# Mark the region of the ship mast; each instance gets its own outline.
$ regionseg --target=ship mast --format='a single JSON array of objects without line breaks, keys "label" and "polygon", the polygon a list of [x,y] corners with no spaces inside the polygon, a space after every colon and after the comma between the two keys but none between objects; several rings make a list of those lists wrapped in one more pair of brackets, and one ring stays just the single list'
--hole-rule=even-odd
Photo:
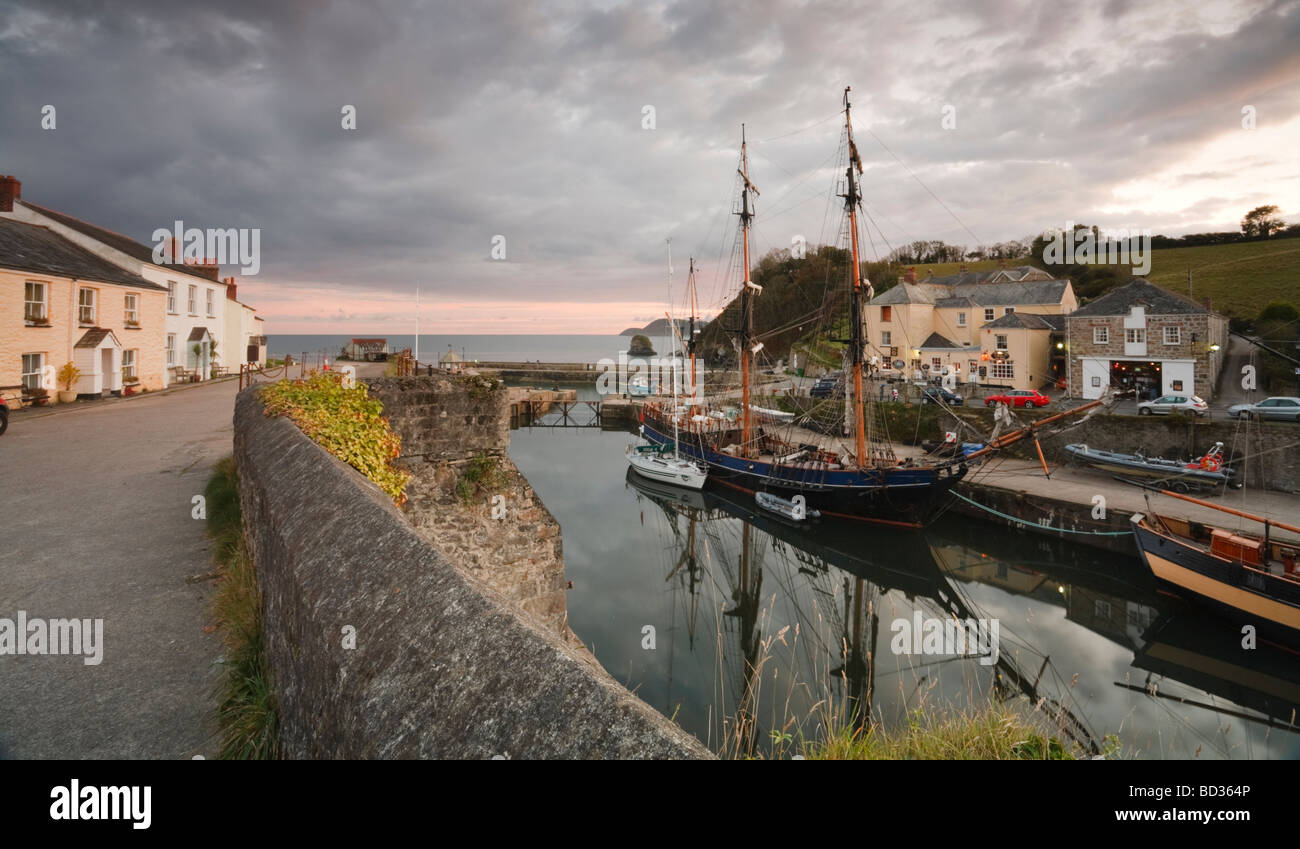
[{"label": "ship mast", "polygon": [[743,179],[740,216],[742,228],[744,282],[741,295],[740,358],[740,376],[742,387],[742,415],[741,456],[750,456],[752,433],[752,413],[750,403],[750,382],[755,351],[751,349],[753,334],[753,297],[762,289],[750,279],[750,253],[749,236],[753,213],[750,204],[749,192],[759,193],[750,181],[747,169],[747,150],[744,127],[742,123],[741,165],[738,170]]},{"label": "ship mast", "polygon": [[862,335],[863,322],[862,318],[864,282],[860,268],[858,234],[856,213],[860,198],[855,171],[860,175],[862,167],[852,133],[849,96],[850,88],[846,86],[844,94],[845,117],[849,154],[849,162],[846,170],[847,182],[847,192],[843,195],[849,220],[852,258],[851,330],[850,338],[854,388],[854,412],[856,439],[856,459],[859,468],[865,468],[868,464],[866,428],[864,410],[863,381],[863,363],[864,341]]},{"label": "ship mast", "polygon": [[688,329],[687,346],[690,363],[690,389],[689,394],[692,400],[692,408],[696,398],[696,351],[695,328],[696,306],[696,294],[695,271],[692,256],[689,261],[688,292],[690,313]]}]

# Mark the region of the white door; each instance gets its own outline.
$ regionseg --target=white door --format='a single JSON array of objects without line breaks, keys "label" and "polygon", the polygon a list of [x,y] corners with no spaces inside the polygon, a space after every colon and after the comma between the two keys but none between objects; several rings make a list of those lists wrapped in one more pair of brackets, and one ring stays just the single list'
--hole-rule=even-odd
[{"label": "white door", "polygon": [[1190,397],[1195,394],[1194,377],[1194,363],[1189,361],[1163,361],[1162,366],[1162,394],[1177,394]]},{"label": "white door", "polygon": [[1108,359],[1100,358],[1082,358],[1083,381],[1082,394],[1083,399],[1093,400],[1100,398],[1109,384],[1110,369]]}]

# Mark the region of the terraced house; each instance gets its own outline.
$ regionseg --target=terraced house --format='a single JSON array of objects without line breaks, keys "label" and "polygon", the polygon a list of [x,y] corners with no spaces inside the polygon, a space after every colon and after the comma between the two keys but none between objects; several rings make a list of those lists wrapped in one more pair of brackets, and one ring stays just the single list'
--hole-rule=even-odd
[{"label": "terraced house", "polygon": [[164,318],[156,339],[148,338],[163,360],[162,387],[179,381],[208,379],[247,363],[264,363],[266,349],[262,321],[249,306],[236,301],[229,281],[220,279],[217,264],[155,264],[153,248],[121,234],[22,199],[20,182],[12,176],[0,176],[0,218],[42,227],[136,279],[140,279],[163,291]]},{"label": "terraced house", "polygon": [[[163,356],[165,289],[86,250],[45,227],[0,217],[0,391],[11,408],[32,402],[45,393],[51,402],[62,389],[84,398],[122,392],[125,387],[162,388],[166,377]],[[69,362],[81,373],[70,388],[57,383],[56,372]]]},{"label": "terraced house", "polygon": [[916,279],[915,270],[910,268],[898,285],[872,299],[866,309],[867,356],[882,375],[917,379],[953,371],[958,381],[1035,390],[1064,379],[1064,317],[1079,305],[1070,282],[1031,266]]}]

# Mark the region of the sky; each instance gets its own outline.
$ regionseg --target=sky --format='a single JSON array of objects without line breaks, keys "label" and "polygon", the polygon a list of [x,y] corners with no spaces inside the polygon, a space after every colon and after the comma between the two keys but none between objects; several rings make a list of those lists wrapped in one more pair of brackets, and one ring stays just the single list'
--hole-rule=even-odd
[{"label": "sky", "polygon": [[[240,299],[257,307],[270,333],[410,333],[419,289],[421,331],[428,333],[610,333],[663,316],[669,296],[666,239],[673,240],[673,298],[680,303],[688,257],[697,258],[702,305],[715,312],[733,292],[726,273],[736,230],[731,212],[742,122],[758,190],[754,253],[835,240],[835,210],[831,209],[844,87],[851,86],[855,135],[864,161],[864,204],[873,222],[867,259],[918,238],[968,245],[1024,238],[1071,221],[1174,235],[1237,229],[1246,210],[1275,203],[1289,222],[1300,221],[1300,0],[1244,2],[861,2],[738,0],[633,3],[511,2],[122,2],[0,0],[0,173],[19,177],[24,198],[148,242],[159,227],[260,229],[260,269],[238,279]],[[355,108],[355,130],[343,127],[346,106]],[[41,127],[46,106],[54,106],[54,128]]]}]

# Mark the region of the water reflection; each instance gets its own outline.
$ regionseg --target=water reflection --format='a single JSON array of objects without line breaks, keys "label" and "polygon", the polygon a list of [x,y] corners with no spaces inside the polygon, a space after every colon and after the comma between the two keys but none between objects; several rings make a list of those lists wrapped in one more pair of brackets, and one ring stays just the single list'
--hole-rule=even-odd
[{"label": "water reflection", "polygon": [[[1300,738],[1293,725],[1300,700],[1300,658],[1292,651],[1262,643],[1253,651],[1244,650],[1239,629],[1159,592],[1139,561],[949,516],[921,534],[827,520],[803,528],[757,512],[750,496],[729,490],[688,493],[626,474],[620,453],[629,436],[592,430],[565,432],[540,429],[513,434],[511,453],[563,527],[567,575],[576,583],[569,599],[570,624],[608,669],[643,698],[714,748],[736,753],[765,752],[777,738],[816,737],[827,710],[896,728],[919,706],[979,707],[999,698],[1041,710],[1058,735],[1087,753],[1104,749],[1107,735],[1118,736],[1122,757],[1300,757]],[[999,653],[895,654],[894,622],[919,615],[928,620],[998,620],[1001,625]],[[645,627],[653,626],[658,640],[647,643]]]}]

